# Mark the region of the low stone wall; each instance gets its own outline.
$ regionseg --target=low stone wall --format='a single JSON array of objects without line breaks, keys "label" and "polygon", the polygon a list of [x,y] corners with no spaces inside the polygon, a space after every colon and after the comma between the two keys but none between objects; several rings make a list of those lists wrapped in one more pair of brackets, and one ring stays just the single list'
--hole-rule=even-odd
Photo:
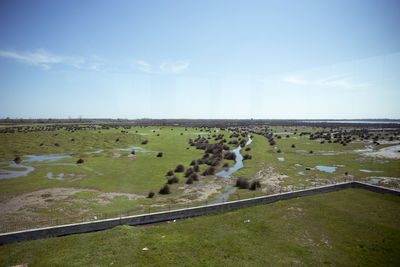
[{"label": "low stone wall", "polygon": [[375,192],[400,196],[400,191],[380,187],[358,182],[347,182],[296,191],[277,194],[241,200],[195,207],[155,213],[117,218],[95,221],[41,228],[15,232],[0,234],[0,245],[16,242],[51,237],[90,232],[109,229],[119,225],[139,225],[180,219],[197,216],[227,210],[235,209],[274,202],[299,197],[308,196],[342,190],[349,188],[360,188]]}]

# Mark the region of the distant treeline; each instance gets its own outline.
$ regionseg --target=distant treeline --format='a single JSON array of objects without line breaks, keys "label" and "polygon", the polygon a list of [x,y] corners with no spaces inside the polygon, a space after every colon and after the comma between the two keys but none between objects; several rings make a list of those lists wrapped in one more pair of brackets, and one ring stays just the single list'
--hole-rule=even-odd
[{"label": "distant treeline", "polygon": [[[368,120],[364,119],[358,123],[343,123],[344,119],[337,122],[331,120],[324,122],[320,122],[300,120],[275,120],[253,119],[240,119],[236,120],[228,119],[137,119],[133,120],[125,119],[48,119],[8,119],[0,119],[0,125],[33,124],[105,124],[125,126],[172,126],[195,127],[235,127],[258,126],[303,126],[326,127],[369,127],[392,128],[400,128],[398,121],[381,119],[379,120]],[[365,123],[366,120],[370,123]]]}]

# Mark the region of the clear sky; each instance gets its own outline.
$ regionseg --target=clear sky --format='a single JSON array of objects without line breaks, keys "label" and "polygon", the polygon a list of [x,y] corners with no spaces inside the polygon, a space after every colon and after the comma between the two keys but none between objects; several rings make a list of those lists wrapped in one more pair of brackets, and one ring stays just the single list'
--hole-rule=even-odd
[{"label": "clear sky", "polygon": [[283,119],[400,118],[400,1],[375,0],[279,1],[164,0],[156,1],[37,1],[1,0],[0,5],[0,118],[75,118],[79,117],[100,118],[228,118]]}]

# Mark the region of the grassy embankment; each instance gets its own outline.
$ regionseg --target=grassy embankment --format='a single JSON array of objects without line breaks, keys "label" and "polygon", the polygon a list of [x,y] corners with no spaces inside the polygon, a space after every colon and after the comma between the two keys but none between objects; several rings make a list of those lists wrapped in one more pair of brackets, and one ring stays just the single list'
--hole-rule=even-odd
[{"label": "grassy embankment", "polygon": [[[110,230],[92,233],[17,243],[0,247],[0,265],[5,266],[27,263],[31,266],[66,265],[71,266],[94,265],[107,266],[111,265],[160,266],[172,265],[207,266],[235,265],[246,266],[379,266],[400,266],[400,198],[392,196],[378,194],[358,189],[349,189],[343,191],[277,202],[269,205],[264,205],[228,212],[183,220],[172,223],[141,227],[120,226]],[[146,247],[147,251],[141,250]]]}]

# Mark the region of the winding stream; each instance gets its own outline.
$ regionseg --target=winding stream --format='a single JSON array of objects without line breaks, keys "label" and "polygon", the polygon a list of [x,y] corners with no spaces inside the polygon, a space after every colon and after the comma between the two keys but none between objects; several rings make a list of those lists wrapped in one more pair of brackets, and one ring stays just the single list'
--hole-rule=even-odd
[{"label": "winding stream", "polygon": [[[226,178],[231,178],[231,175],[235,172],[243,167],[243,157],[240,152],[242,148],[243,147],[239,146],[235,149],[231,151],[236,155],[235,165],[227,170],[220,171],[215,175]],[[229,196],[234,193],[236,192],[237,188],[232,186],[233,185],[226,185],[223,189],[224,193],[221,194],[211,201],[210,204],[214,204],[223,202],[227,200],[228,200]],[[252,143],[252,138],[248,135],[249,140],[247,141],[246,146]]]}]

